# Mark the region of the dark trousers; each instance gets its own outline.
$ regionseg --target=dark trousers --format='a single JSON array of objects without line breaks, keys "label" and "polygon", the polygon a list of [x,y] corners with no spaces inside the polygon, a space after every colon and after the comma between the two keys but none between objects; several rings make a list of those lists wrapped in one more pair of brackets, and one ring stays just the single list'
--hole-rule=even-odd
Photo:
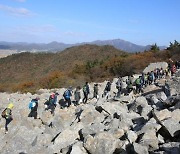
[{"label": "dark trousers", "polygon": [[84,103],[86,103],[88,99],[88,94],[84,92],[83,104]]},{"label": "dark trousers", "polygon": [[120,97],[121,93],[121,87],[118,87],[120,88],[116,88],[118,89],[117,96],[118,97]]},{"label": "dark trousers", "polygon": [[137,84],[136,85],[136,93],[140,93],[141,91],[141,85]]},{"label": "dark trousers", "polygon": [[94,95],[93,98],[97,98],[98,94],[98,92],[96,91],[94,91]]},{"label": "dark trousers", "polygon": [[71,104],[71,99],[69,98],[65,98],[66,103],[68,103],[68,107],[67,105],[68,108]]},{"label": "dark trousers", "polygon": [[34,117],[34,119],[37,119],[37,110],[31,110],[31,111],[28,116],[29,117]]},{"label": "dark trousers", "polygon": [[50,104],[49,107],[51,114],[54,115],[54,113],[56,105],[54,104]]},{"label": "dark trousers", "polygon": [[5,126],[5,130],[8,131],[8,124],[14,119],[10,118],[5,118],[6,120]]},{"label": "dark trousers", "polygon": [[133,89],[133,88],[128,87],[127,90],[129,94]]}]

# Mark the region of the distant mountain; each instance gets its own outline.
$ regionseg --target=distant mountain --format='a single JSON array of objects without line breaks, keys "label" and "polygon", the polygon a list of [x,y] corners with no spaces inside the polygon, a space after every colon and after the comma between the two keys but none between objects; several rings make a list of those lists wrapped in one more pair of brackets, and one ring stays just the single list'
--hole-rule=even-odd
[{"label": "distant mountain", "polygon": [[[72,44],[67,44],[58,42],[54,42],[56,41],[47,44],[43,43],[30,43],[20,42],[16,43],[6,42],[0,42],[0,49],[8,49],[20,51],[29,51],[33,52],[44,51],[48,51],[53,52],[62,51],[67,48],[71,47],[76,46],[87,44],[98,45],[98,46],[109,45],[113,46],[118,49],[129,52],[142,52],[142,51],[150,49],[150,45],[145,46],[137,45],[133,43],[119,39],[114,39],[112,40],[99,40],[91,42],[87,42]],[[166,47],[162,46],[164,47],[160,47],[160,49],[164,49]]]}]

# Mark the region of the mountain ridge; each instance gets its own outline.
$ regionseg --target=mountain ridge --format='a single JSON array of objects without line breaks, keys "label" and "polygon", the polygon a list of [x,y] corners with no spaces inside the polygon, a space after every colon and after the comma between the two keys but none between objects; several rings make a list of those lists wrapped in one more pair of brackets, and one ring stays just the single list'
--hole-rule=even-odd
[{"label": "mountain ridge", "polygon": [[[109,40],[97,40],[90,42],[84,42],[80,43],[68,44],[61,42],[53,41],[49,43],[35,43],[17,42],[10,42],[0,41],[0,49],[5,46],[7,50],[8,49],[17,50],[18,52],[25,51],[35,51],[33,52],[44,51],[53,52],[62,51],[70,47],[82,45],[87,44],[102,46],[105,45],[110,45],[116,48],[117,49],[132,53],[136,52],[140,52],[151,49],[150,48],[150,45],[143,46],[132,43],[131,42],[120,39],[113,39]],[[161,49],[167,48],[164,46],[160,46],[160,50]]]}]

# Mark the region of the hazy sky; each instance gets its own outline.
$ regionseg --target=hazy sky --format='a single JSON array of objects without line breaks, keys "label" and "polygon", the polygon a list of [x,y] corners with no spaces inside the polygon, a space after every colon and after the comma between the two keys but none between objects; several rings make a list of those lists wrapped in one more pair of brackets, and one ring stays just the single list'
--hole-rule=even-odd
[{"label": "hazy sky", "polygon": [[115,39],[119,38],[141,45],[145,45],[155,43],[159,45],[169,45],[169,42],[176,40],[180,41],[180,0],[0,0],[0,41],[25,42],[38,42],[47,43],[53,41],[68,43],[73,43],[98,40]]}]

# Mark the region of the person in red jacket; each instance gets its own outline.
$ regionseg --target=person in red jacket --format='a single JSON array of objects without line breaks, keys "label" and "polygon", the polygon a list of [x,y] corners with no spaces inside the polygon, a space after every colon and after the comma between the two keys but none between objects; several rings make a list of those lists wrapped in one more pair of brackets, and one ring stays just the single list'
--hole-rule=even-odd
[{"label": "person in red jacket", "polygon": [[174,63],[171,69],[171,75],[175,75],[174,74],[176,71],[176,67]]}]

